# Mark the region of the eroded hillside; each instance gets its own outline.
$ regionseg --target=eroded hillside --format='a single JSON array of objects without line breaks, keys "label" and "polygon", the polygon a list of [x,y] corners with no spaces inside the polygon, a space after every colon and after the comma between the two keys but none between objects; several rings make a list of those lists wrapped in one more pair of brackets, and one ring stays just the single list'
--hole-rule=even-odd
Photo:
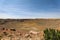
[{"label": "eroded hillside", "polygon": [[26,31],[32,30],[41,31],[45,29],[46,28],[58,28],[60,25],[60,19],[0,19],[0,27],[11,28],[16,28],[18,30],[28,30]]},{"label": "eroded hillside", "polygon": [[[36,40],[42,40],[43,39],[44,40],[43,33],[44,35],[43,30],[45,30],[47,28],[51,28],[60,30],[60,19],[0,19],[0,36],[3,37],[2,40],[6,39],[6,40],[10,40],[11,39],[11,36],[13,36],[12,40],[16,40],[14,39],[18,40],[19,39],[20,40],[22,37],[22,40],[28,39],[26,40],[30,39],[35,40],[38,39]],[[32,34],[31,35],[31,33],[32,33]],[[38,34],[38,35],[37,36],[37,34]],[[20,37],[21,37],[21,38],[20,39]],[[27,38],[26,39],[26,37],[27,37]],[[10,38],[10,39],[9,39],[9,38]],[[35,38],[36,38],[36,39],[35,39]]]}]

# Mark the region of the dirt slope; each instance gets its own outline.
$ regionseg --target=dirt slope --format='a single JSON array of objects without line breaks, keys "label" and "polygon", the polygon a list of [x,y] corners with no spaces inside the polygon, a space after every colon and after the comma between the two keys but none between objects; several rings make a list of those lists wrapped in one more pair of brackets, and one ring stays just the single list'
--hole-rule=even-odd
[{"label": "dirt slope", "polygon": [[60,19],[0,19],[0,27],[13,28],[17,29],[18,30],[28,30],[26,31],[32,30],[41,31],[47,28],[54,28],[59,29],[60,27]]}]

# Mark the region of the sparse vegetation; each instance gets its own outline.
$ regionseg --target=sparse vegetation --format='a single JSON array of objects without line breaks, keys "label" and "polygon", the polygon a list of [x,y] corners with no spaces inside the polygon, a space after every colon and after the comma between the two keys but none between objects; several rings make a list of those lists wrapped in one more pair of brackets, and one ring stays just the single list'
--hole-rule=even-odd
[{"label": "sparse vegetation", "polygon": [[12,31],[16,31],[16,29],[9,29]]},{"label": "sparse vegetation", "polygon": [[6,37],[8,34],[7,32],[3,32],[3,33]]},{"label": "sparse vegetation", "polygon": [[5,30],[5,28],[2,28],[2,30]]}]

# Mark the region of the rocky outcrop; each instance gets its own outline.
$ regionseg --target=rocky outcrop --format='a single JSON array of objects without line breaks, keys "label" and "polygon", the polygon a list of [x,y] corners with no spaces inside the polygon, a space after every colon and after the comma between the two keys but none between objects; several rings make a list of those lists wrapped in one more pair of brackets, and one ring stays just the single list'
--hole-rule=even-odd
[{"label": "rocky outcrop", "polygon": [[6,31],[6,28],[1,28],[1,34],[0,32],[1,40],[41,40],[40,32],[34,31],[32,30],[27,32],[27,31],[18,30],[14,29],[7,29]]}]

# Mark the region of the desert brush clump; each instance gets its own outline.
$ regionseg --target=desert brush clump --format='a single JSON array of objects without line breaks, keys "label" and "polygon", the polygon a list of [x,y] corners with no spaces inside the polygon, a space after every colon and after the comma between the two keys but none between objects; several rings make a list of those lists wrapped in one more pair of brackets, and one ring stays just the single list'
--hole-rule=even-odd
[{"label": "desert brush clump", "polygon": [[45,30],[44,31],[44,39],[47,40],[60,40],[60,31],[53,29],[47,29]]}]

